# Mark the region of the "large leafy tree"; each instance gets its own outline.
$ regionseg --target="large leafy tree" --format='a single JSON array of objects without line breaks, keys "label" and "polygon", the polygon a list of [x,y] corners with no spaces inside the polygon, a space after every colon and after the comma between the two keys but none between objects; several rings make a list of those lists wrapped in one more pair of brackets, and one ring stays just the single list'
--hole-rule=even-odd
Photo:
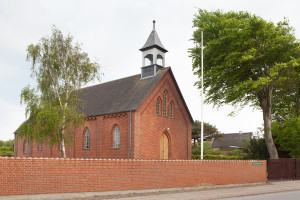
[{"label": "large leafy tree", "polygon": [[27,49],[27,60],[32,62],[32,71],[31,76],[36,79],[36,88],[32,88],[28,86],[23,89],[21,93],[21,103],[26,104],[26,114],[28,118],[27,122],[22,124],[18,130],[18,134],[26,137],[29,141],[36,140],[37,142],[50,143],[51,145],[59,143],[61,148],[62,156],[66,158],[65,144],[72,139],[72,135],[76,127],[81,126],[84,122],[84,116],[81,112],[83,105],[78,96],[81,87],[92,80],[100,78],[99,68],[99,64],[91,62],[87,53],[83,52],[80,44],[73,42],[73,37],[69,35],[65,36],[54,26],[52,30],[52,37],[43,37],[37,45],[30,44]]},{"label": "large leafy tree", "polygon": [[[204,122],[203,127],[204,128],[203,133],[203,140],[205,141],[209,141],[215,138],[220,136],[220,133],[216,127],[217,126],[212,125],[209,123]],[[192,138],[195,144],[201,140],[201,121],[197,120],[196,119],[192,125]]]},{"label": "large leafy tree", "polygon": [[288,153],[288,155],[294,158],[300,158],[300,117],[296,117],[294,118],[288,119],[284,121],[275,121],[272,125],[272,131],[275,137],[275,143],[278,144],[280,152],[281,151],[283,151]]},{"label": "large leafy tree", "polygon": [[[193,36],[195,47],[190,50],[191,56],[193,59],[193,69],[195,74],[201,77],[200,63],[201,61],[201,29],[204,29],[205,34],[204,45],[204,86],[206,94],[206,102],[219,106],[226,104],[230,104],[234,106],[239,106],[252,105],[261,109],[263,113],[264,129],[264,135],[269,154],[271,158],[278,158],[278,153],[273,140],[271,130],[272,109],[273,101],[273,93],[279,88],[284,88],[283,85],[289,78],[289,71],[299,67],[298,60],[300,53],[299,43],[294,36],[294,29],[290,27],[287,20],[276,24],[246,12],[229,12],[225,13],[219,10],[211,12],[200,9],[193,21],[195,29]],[[200,81],[195,84],[201,89],[201,83]]]}]

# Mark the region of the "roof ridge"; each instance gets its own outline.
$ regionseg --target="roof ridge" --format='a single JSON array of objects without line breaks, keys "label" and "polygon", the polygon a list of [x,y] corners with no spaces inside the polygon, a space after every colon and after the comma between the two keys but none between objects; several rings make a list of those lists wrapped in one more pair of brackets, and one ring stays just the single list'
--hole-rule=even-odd
[{"label": "roof ridge", "polygon": [[96,86],[102,85],[112,82],[125,79],[130,78],[135,76],[139,76],[142,74],[136,74],[134,75],[133,75],[125,77],[112,80],[111,80],[104,82],[89,86],[81,88],[81,89],[85,89],[90,88]]}]

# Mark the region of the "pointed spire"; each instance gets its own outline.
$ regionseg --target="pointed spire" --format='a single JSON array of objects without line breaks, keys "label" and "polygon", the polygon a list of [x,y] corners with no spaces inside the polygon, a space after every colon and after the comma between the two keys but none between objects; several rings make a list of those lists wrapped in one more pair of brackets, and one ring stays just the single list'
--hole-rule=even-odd
[{"label": "pointed spire", "polygon": [[165,53],[166,51],[167,53],[167,51],[162,44],[155,29],[155,22],[157,21],[153,20],[153,29],[145,44],[140,50],[142,51],[153,48],[154,47],[158,48],[159,49]]}]

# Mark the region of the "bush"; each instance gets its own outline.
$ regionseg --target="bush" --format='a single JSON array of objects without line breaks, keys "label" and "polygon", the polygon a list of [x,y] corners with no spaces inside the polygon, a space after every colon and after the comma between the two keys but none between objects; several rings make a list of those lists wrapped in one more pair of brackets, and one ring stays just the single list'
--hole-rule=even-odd
[{"label": "bush", "polygon": [[7,157],[13,157],[14,155],[14,153],[10,151],[7,152],[5,151],[1,152],[0,151],[0,156]]},{"label": "bush", "polygon": [[[203,155],[204,155],[211,151],[212,150],[211,143],[207,141],[204,141],[203,144]],[[197,144],[193,147],[192,151],[192,155],[201,155],[201,144]]]},{"label": "bush", "polygon": [[249,159],[255,159],[264,160],[269,158],[269,154],[267,148],[266,143],[264,138],[259,138],[257,139],[253,138],[255,139],[250,139],[250,141],[244,146],[243,151],[247,154],[246,158]]}]

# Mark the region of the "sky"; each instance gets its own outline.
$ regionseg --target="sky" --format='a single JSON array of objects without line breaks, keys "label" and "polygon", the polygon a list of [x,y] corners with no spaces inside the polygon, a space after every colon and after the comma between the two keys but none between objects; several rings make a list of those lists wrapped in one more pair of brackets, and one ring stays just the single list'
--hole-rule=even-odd
[{"label": "sky", "polygon": [[[167,66],[171,67],[181,91],[194,120],[201,120],[201,103],[200,92],[193,84],[198,80],[192,71],[192,60],[189,56],[188,49],[195,46],[191,40],[194,29],[192,23],[194,16],[200,8],[212,11],[219,9],[225,11],[246,11],[276,23],[286,18],[290,20],[290,25],[296,29],[296,37],[300,39],[300,11],[300,1],[294,0],[279,1],[275,0],[179,0],[90,0],[51,0],[47,1],[33,0],[0,0],[0,140],[8,140],[14,137],[13,133],[26,118],[24,105],[20,105],[20,94],[22,89],[28,85],[34,86],[34,81],[30,76],[31,63],[26,60],[26,49],[29,44],[37,44],[42,37],[51,36],[51,31],[53,24],[65,34],[70,34],[74,37],[74,41],[81,43],[84,51],[88,53],[91,60],[99,63],[104,74],[100,82],[104,82],[138,74],[142,65],[142,54],[139,50],[145,43],[152,29],[152,21],[156,19],[156,30],[164,47],[168,50],[165,61]],[[213,124],[223,133],[246,132],[257,132],[258,128],[263,126],[261,110],[255,110],[251,107],[246,107],[241,110],[228,106],[218,108],[205,104],[203,109],[204,113],[204,121]],[[234,110],[239,112],[233,117],[228,115]],[[100,83],[96,81],[88,85]]]}]

